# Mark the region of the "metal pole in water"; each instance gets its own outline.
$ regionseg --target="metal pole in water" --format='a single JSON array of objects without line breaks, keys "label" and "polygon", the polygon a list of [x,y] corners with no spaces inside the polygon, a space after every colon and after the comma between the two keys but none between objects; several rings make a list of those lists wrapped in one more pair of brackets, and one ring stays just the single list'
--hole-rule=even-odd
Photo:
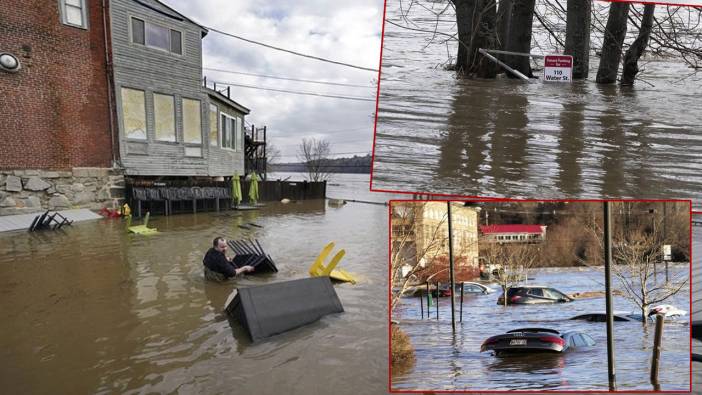
[{"label": "metal pole in water", "polygon": [[451,213],[451,202],[447,201],[448,234],[449,262],[449,278],[450,286],[449,290],[451,299],[451,316],[452,330],[455,334],[455,289],[454,266],[453,245]]},{"label": "metal pole in water", "polygon": [[461,282],[461,287],[460,306],[460,317],[459,321],[462,322],[462,312],[463,308],[464,292],[464,282]]},{"label": "metal pole in water", "polygon": [[661,314],[656,314],[656,323],[654,339],[654,343],[652,359],[650,376],[651,384],[658,390],[659,383],[658,379],[659,365],[661,350],[662,333],[663,331],[664,316]]},{"label": "metal pole in water", "polygon": [[436,285],[436,292],[437,290],[436,300],[435,305],[436,303],[436,319],[439,320],[439,301],[440,293],[439,289],[440,285],[440,282],[437,282]]},{"label": "metal pole in water", "polygon": [[424,307],[423,296],[422,294],[421,296],[421,288],[419,292],[419,297],[420,307],[421,315],[420,315],[422,319],[424,318],[423,314],[424,312],[423,305]]},{"label": "metal pole in water", "polygon": [[426,282],[427,300],[427,318],[430,318],[430,305],[431,297],[430,290],[429,281]]},{"label": "metal pole in water", "polygon": [[613,308],[612,301],[611,278],[612,250],[612,242],[610,202],[603,202],[604,224],[605,270],[606,311],[606,319],[608,365],[609,391],[615,391],[616,389],[615,355],[613,333]]}]

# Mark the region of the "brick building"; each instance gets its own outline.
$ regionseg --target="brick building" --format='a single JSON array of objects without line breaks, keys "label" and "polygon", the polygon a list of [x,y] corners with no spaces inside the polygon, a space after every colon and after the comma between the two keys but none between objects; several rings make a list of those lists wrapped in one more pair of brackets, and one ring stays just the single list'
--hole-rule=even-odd
[{"label": "brick building", "polygon": [[103,2],[95,0],[31,0],[19,3],[6,0],[0,0],[0,52],[19,60],[19,71],[0,70],[0,202],[0,215],[28,212],[51,208],[86,207],[96,208],[113,202],[120,194],[119,185],[120,175],[111,170],[116,153],[112,135],[110,85],[107,63],[109,46],[109,36],[105,27],[107,10],[103,8]]}]

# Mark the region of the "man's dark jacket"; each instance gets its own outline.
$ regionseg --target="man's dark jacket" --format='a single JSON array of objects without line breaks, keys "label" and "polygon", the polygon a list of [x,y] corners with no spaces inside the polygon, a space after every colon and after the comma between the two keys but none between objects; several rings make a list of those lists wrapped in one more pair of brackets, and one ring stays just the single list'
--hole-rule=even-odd
[{"label": "man's dark jacket", "polygon": [[210,248],[207,252],[203,260],[203,264],[209,269],[216,272],[220,273],[224,275],[228,278],[236,276],[235,266],[227,259],[224,253],[218,251],[214,248]]}]

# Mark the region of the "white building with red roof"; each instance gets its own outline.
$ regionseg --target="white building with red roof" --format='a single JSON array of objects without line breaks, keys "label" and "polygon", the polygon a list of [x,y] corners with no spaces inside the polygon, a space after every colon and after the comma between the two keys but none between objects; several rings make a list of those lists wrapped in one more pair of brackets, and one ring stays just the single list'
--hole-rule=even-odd
[{"label": "white building with red roof", "polygon": [[485,240],[500,243],[532,243],[541,242],[545,240],[547,226],[535,224],[501,224],[497,225],[480,225],[480,233]]}]

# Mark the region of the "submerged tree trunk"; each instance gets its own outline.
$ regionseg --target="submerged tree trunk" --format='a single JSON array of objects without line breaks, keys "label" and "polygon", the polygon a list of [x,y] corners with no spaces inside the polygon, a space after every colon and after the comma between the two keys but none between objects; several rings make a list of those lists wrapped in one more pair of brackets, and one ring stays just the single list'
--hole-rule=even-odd
[{"label": "submerged tree trunk", "polygon": [[622,48],[627,29],[627,21],[629,10],[629,3],[614,2],[610,4],[609,14],[605,32],[600,61],[596,79],[596,83],[615,83],[621,58]]},{"label": "submerged tree trunk", "polygon": [[[510,24],[513,1],[511,0],[500,0],[499,5],[497,9],[496,24],[496,29],[497,33],[496,37],[497,41],[497,48],[502,49],[507,48],[507,44],[509,28]],[[502,56],[497,58],[504,59]]]},{"label": "submerged tree trunk", "polygon": [[496,19],[497,7],[494,0],[481,0],[479,8],[480,12],[476,13],[477,20],[474,21],[479,27],[475,38],[472,43],[471,48],[475,57],[475,69],[476,75],[480,78],[495,78],[497,71],[497,67],[495,63],[488,59],[478,52],[479,48],[488,49],[493,49],[497,48],[496,41]]},{"label": "submerged tree trunk", "polygon": [[[513,0],[513,4],[508,33],[507,44],[507,50],[515,52],[526,53],[530,53],[531,48],[532,30],[534,12],[535,0]],[[507,64],[529,77],[533,77],[530,65],[530,58],[526,56],[515,56],[511,55],[507,57]]]},{"label": "submerged tree trunk", "polygon": [[470,46],[473,27],[473,16],[475,9],[477,0],[452,0],[454,4],[456,12],[456,18],[458,33],[458,40],[459,40],[455,66],[455,70],[459,72],[467,72],[472,62],[470,58]]},{"label": "submerged tree trunk", "polygon": [[568,0],[567,5],[567,19],[565,49],[565,54],[573,56],[573,79],[584,79],[588,77],[589,69],[590,35],[591,7],[591,0]]},{"label": "submerged tree trunk", "polygon": [[496,19],[496,6],[493,0],[453,0],[456,8],[456,18],[459,36],[459,46],[457,54],[456,71],[476,75],[482,78],[494,78],[496,74],[496,69],[494,64],[479,53],[480,48],[495,49],[496,33],[495,29]]},{"label": "submerged tree trunk", "polygon": [[635,41],[627,51],[624,57],[623,68],[621,80],[621,85],[633,85],[635,78],[639,71],[638,65],[638,61],[647,47],[652,29],[654,16],[655,6],[654,4],[646,4],[645,6],[639,33]]}]

